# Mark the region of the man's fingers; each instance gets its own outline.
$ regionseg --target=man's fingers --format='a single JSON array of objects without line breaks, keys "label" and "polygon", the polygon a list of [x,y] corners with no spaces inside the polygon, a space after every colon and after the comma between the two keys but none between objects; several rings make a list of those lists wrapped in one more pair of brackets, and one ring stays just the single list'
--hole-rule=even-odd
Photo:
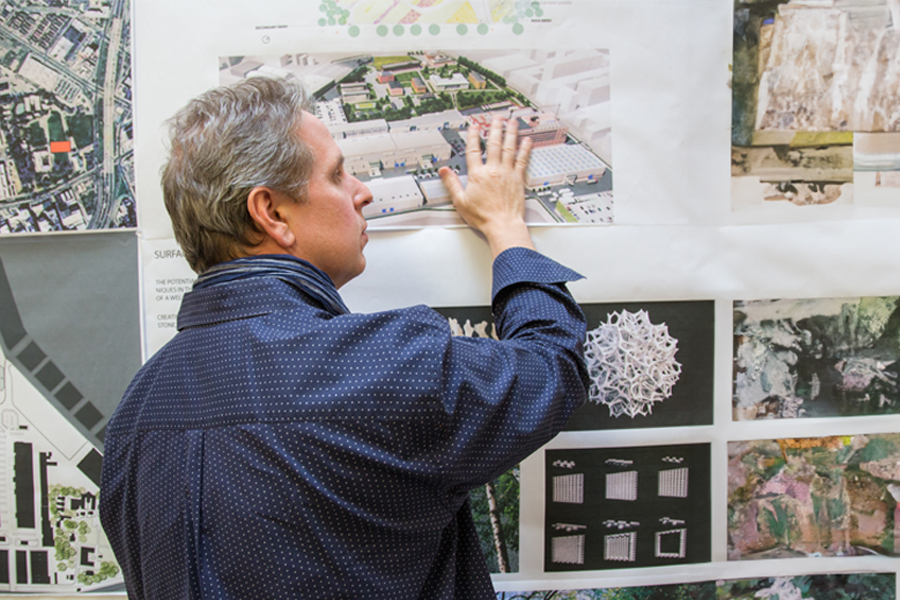
[{"label": "man's fingers", "polygon": [[505,166],[512,167],[516,158],[516,148],[518,136],[517,129],[517,120],[513,119],[506,122],[506,129],[503,144],[503,149],[502,162]]},{"label": "man's fingers", "polygon": [[456,204],[457,200],[463,198],[465,191],[459,178],[455,172],[448,167],[441,167],[438,172],[444,185],[447,189],[454,204]]},{"label": "man's fingers", "polygon": [[503,127],[503,120],[499,117],[494,117],[491,124],[488,136],[487,149],[487,157],[486,164],[494,166],[500,164],[502,153]]},{"label": "man's fingers", "polygon": [[531,138],[526,138],[521,141],[515,160],[515,169],[523,178],[529,162],[532,145],[532,141]]},{"label": "man's fingers", "polygon": [[474,124],[469,124],[466,148],[466,158],[467,168],[469,172],[473,172],[482,165],[482,153],[480,143],[480,136],[479,127]]}]

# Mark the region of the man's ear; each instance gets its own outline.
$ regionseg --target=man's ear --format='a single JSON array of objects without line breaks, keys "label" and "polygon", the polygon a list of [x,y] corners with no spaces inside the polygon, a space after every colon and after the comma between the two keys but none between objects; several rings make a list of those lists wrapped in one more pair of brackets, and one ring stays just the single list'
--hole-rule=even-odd
[{"label": "man's ear", "polygon": [[282,209],[286,204],[295,202],[284,194],[267,187],[255,187],[249,193],[247,199],[248,212],[259,230],[282,248],[286,249],[292,247],[295,241],[294,234],[285,218],[288,213]]}]

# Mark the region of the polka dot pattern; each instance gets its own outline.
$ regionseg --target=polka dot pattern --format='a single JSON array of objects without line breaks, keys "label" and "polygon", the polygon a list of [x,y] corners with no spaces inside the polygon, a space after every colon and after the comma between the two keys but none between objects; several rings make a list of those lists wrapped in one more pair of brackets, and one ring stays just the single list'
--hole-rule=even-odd
[{"label": "polka dot pattern", "polygon": [[494,312],[501,340],[452,337],[445,318],[424,306],[371,314],[334,315],[297,288],[270,277],[244,279],[187,293],[179,317],[180,333],[140,370],[107,427],[100,510],[103,526],[121,564],[131,598],[279,599],[302,598],[478,599],[495,597],[469,509],[467,492],[505,472],[554,436],[586,397],[587,376],[583,360],[584,318],[562,283],[579,275],[532,251],[519,248],[506,251],[494,263]]}]

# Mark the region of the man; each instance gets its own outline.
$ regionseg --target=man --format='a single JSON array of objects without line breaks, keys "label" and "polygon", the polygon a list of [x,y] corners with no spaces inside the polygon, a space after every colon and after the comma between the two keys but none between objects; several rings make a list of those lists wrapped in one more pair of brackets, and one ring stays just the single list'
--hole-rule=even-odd
[{"label": "man", "polygon": [[342,154],[323,124],[306,110],[302,89],[276,80],[252,79],[232,87],[213,90],[188,104],[172,121],[172,148],[162,177],[166,204],[185,256],[200,276],[180,308],[177,336],[140,370],[106,429],[100,518],[124,572],[130,598],[371,598],[375,599],[494,598],[469,509],[468,491],[502,474],[555,435],[585,398],[586,378],[581,346],[585,333],[583,315],[562,284],[579,276],[535,252],[525,225],[523,178],[530,149],[526,141],[517,152],[515,125],[495,120],[488,135],[486,162],[482,162],[478,132],[468,132],[468,187],[446,168],[440,173],[461,216],[486,237],[494,256],[493,308],[502,341],[452,337],[446,320],[424,306],[372,314],[349,314],[336,290],[365,269],[366,226],[361,210],[373,198],[365,185],[344,170]]}]

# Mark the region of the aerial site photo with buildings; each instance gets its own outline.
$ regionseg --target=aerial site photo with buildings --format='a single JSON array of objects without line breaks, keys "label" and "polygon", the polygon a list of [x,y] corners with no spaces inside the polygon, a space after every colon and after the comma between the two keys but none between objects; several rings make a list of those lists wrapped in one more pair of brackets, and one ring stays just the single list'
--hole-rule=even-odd
[{"label": "aerial site photo with buildings", "polygon": [[136,227],[135,215],[131,93],[130,9],[128,0],[59,0],[52,2],[33,0],[0,1],[0,207],[0,233],[43,232]]},{"label": "aerial site photo with buildings", "polygon": [[475,126],[485,134],[494,114],[518,121],[520,139],[530,137],[534,145],[527,173],[526,219],[530,224],[551,223],[592,224],[613,222],[612,162],[610,112],[609,51],[590,49],[573,51],[468,51],[465,55],[447,51],[417,51],[387,55],[288,54],[280,56],[234,56],[220,58],[220,83],[227,84],[252,76],[299,78],[314,96],[316,115],[326,124],[345,157],[346,168],[370,187],[375,201],[363,210],[372,227],[411,227],[462,224],[436,171],[443,166],[450,166],[465,180],[465,141],[467,128]]}]

